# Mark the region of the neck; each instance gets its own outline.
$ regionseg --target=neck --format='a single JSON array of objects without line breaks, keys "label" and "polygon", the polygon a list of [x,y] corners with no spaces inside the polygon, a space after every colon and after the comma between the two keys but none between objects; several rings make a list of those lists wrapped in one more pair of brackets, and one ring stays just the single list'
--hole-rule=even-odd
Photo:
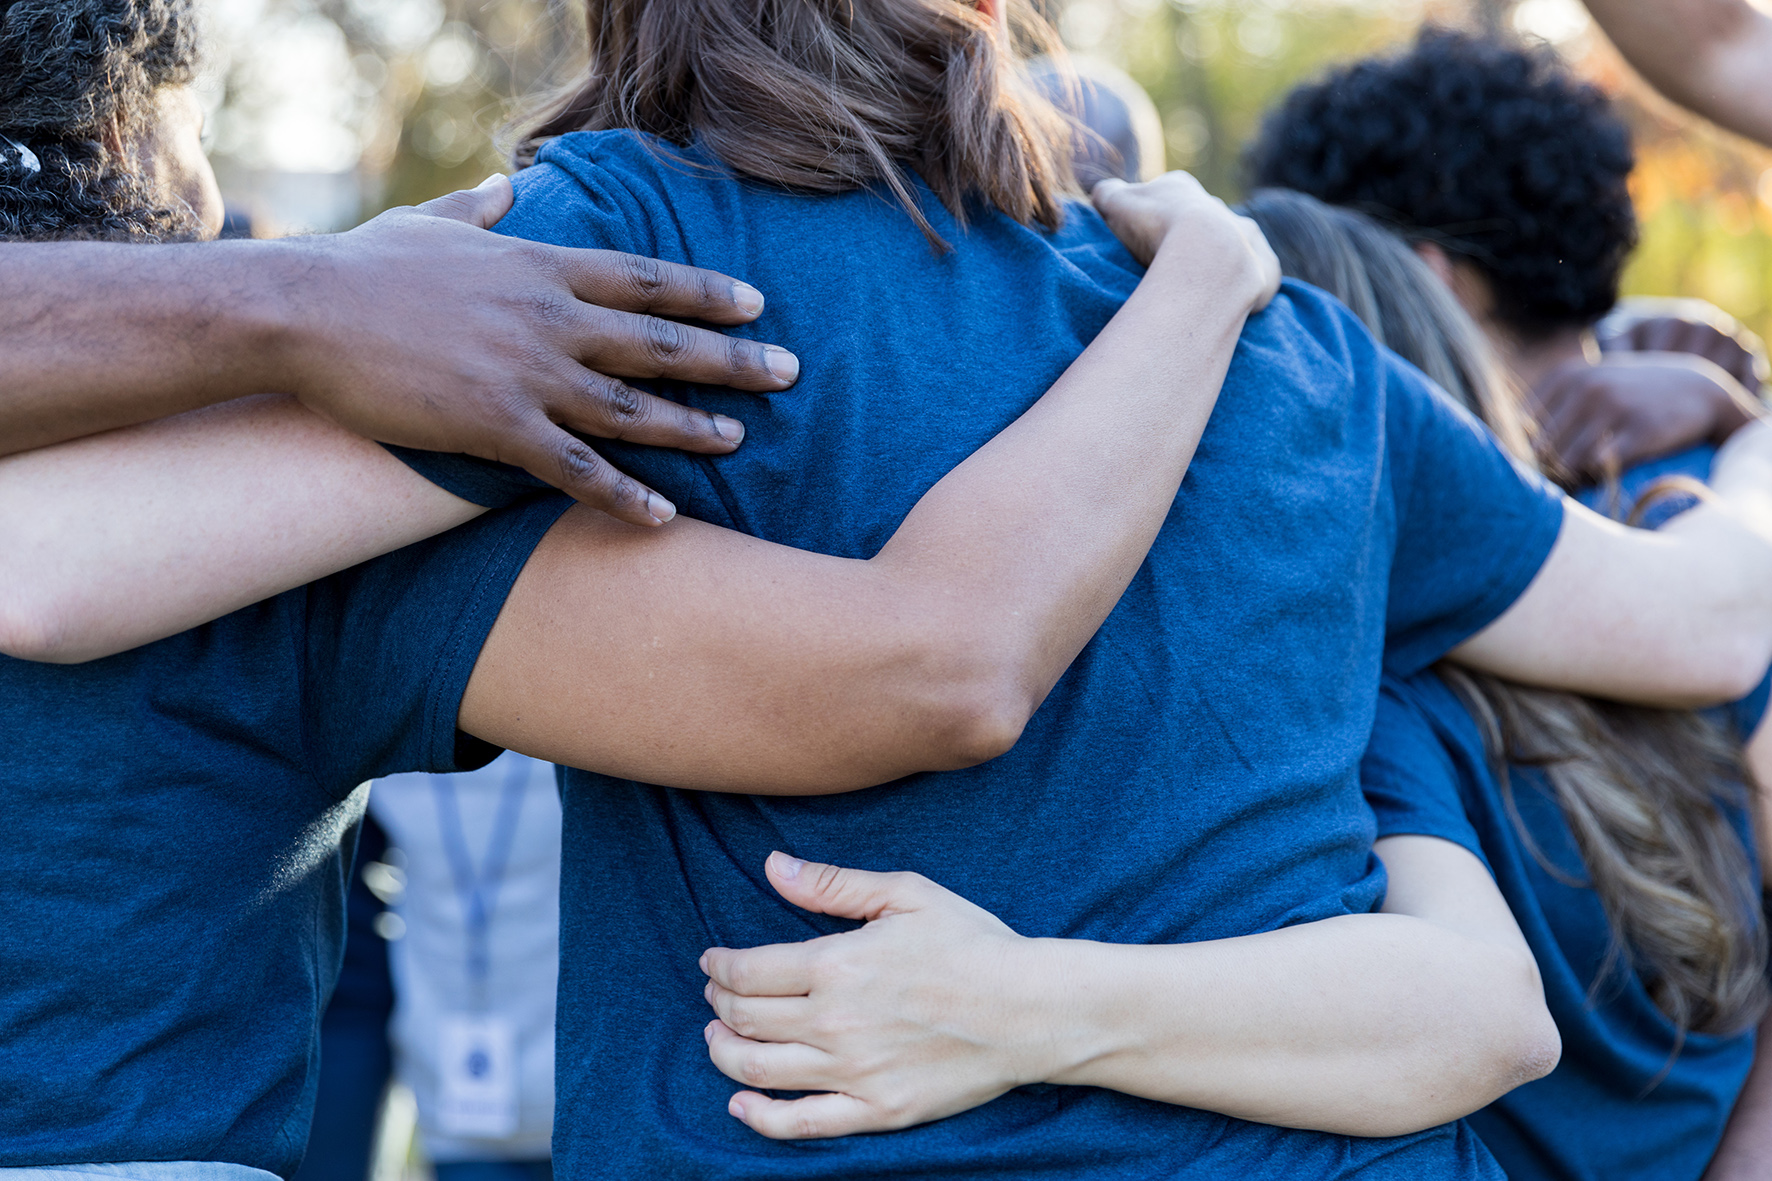
[{"label": "neck", "polygon": [[1597,363],[1600,355],[1597,342],[1590,328],[1561,328],[1548,335],[1527,340],[1504,328],[1492,328],[1489,334],[1496,345],[1501,359],[1523,390],[1530,392],[1538,389],[1550,373],[1558,367],[1574,363]]}]

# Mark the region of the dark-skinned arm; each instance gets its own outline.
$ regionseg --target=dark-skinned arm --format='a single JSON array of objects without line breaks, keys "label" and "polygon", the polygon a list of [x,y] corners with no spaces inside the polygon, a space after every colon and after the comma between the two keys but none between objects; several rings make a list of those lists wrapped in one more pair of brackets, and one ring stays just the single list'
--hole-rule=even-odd
[{"label": "dark-skinned arm", "polygon": [[[659,530],[638,529],[578,506],[563,516],[532,556],[484,646],[458,714],[462,730],[542,758],[640,778],[717,790],[806,794],[851,789],[985,759],[1008,745],[1120,596],[1163,522],[1214,404],[1246,317],[1278,287],[1278,265],[1257,232],[1180,175],[1137,190],[1109,189],[1098,199],[1136,254],[1156,260],[1132,299],[1039,403],[925,494],[882,551],[867,562],[807,553],[682,518]],[[427,482],[391,456],[282,397],[244,401],[0,461],[0,651],[37,660],[82,661],[144,643],[459,523],[479,510]],[[152,493],[118,504],[102,484],[123,470]]]},{"label": "dark-skinned arm", "polygon": [[739,325],[754,318],[764,303],[759,292],[726,276],[612,252],[554,248],[485,232],[512,204],[509,180],[496,176],[477,189],[387,213],[348,233],[277,240],[183,244],[19,243],[0,245],[0,457],[271,390],[295,394],[308,408],[368,439],[507,461],[632,524],[657,524],[675,513],[669,502],[612,468],[586,443],[566,431],[710,453],[729,452],[743,435],[739,424],[633,390],[619,379],[665,376],[759,391],[783,390],[798,374],[797,360],[788,352],[660,317]]}]

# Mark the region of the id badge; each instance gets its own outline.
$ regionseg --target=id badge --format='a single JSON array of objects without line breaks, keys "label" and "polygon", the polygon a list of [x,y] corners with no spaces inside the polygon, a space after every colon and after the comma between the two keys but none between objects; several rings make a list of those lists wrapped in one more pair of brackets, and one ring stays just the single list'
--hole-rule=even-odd
[{"label": "id badge", "polygon": [[510,1021],[496,1015],[452,1014],[443,1017],[440,1027],[440,1082],[436,1132],[449,1137],[500,1139],[514,1134],[518,1127],[518,1097],[515,1035]]}]

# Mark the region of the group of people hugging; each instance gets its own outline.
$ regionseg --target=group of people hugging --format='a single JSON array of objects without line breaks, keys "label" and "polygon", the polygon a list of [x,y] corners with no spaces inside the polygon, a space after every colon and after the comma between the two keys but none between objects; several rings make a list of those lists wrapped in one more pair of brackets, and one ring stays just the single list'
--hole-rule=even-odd
[{"label": "group of people hugging", "polygon": [[513,175],[329,238],[214,243],[221,207],[201,146],[193,0],[0,0],[0,264],[9,278],[7,349],[35,366],[0,394],[0,799],[0,1178],[245,1181],[298,1168],[315,1100],[318,1021],[340,966],[346,885],[370,779],[480,767],[507,747],[557,764],[564,819],[554,1167],[574,1178],[1722,1179],[1772,1169],[1772,1073],[1754,1060],[1769,1001],[1758,838],[1772,775],[1772,430],[1757,420],[1766,359],[1736,324],[1614,304],[1635,236],[1629,134],[1607,98],[1542,51],[1444,30],[1295,90],[1249,149],[1251,196],[1232,211],[1183,173],[1078,191],[1072,160],[1101,148],[1021,67],[1058,47],[1024,0],[589,0],[585,73],[530,111]]}]

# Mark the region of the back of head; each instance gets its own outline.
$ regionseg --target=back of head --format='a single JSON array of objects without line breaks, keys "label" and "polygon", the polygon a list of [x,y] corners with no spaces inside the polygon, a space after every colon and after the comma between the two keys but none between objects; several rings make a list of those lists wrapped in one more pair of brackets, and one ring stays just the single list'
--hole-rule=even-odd
[{"label": "back of head", "polygon": [[1009,44],[994,19],[963,0],[588,0],[589,59],[586,73],[553,98],[518,145],[518,162],[530,163],[543,140],[576,130],[632,129],[682,146],[694,141],[740,175],[801,191],[830,194],[883,184],[935,241],[901,170],[913,169],[955,216],[963,219],[966,201],[980,199],[1022,222],[1056,228],[1070,181],[1071,125],[1025,83],[1015,65],[1016,51],[1058,52],[1057,40],[1026,0],[1006,0]]},{"label": "back of head", "polygon": [[0,157],[0,238],[19,240],[69,238],[117,240],[162,240],[195,236],[200,230],[188,210],[169,209],[153,190],[130,145],[140,143],[155,118],[154,99],[161,88],[189,82],[196,69],[198,45],[195,0],[0,0]]},{"label": "back of head", "polygon": [[1430,240],[1477,265],[1495,291],[1497,318],[1528,339],[1566,327],[1587,327],[1616,302],[1620,274],[1638,234],[1626,180],[1634,164],[1628,130],[1599,89],[1575,79],[1549,49],[1530,50],[1431,27],[1402,57],[1361,61],[1293,91],[1267,119],[1247,158],[1255,185],[1293,189],[1371,214],[1411,238]]}]

